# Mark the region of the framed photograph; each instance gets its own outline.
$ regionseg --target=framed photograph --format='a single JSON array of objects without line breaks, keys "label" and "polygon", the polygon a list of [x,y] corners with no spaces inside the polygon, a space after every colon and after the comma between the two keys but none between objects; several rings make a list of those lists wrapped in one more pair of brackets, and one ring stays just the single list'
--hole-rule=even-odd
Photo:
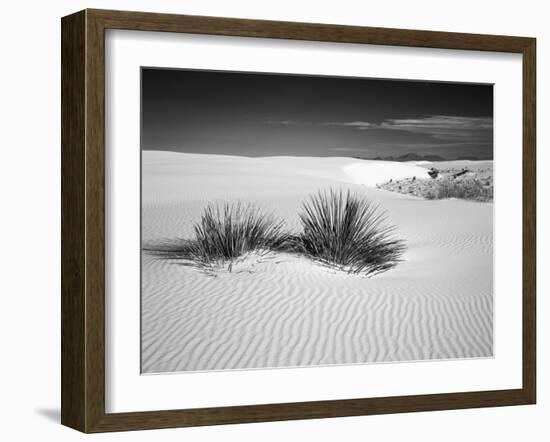
[{"label": "framed photograph", "polygon": [[62,18],[62,423],[84,433],[530,404],[536,398],[535,293],[536,271],[535,38],[96,10],[87,10]]}]

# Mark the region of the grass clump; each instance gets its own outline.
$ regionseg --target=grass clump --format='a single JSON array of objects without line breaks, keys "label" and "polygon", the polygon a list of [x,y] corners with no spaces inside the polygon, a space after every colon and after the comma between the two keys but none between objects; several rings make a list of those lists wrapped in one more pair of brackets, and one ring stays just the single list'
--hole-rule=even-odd
[{"label": "grass clump", "polygon": [[283,223],[252,205],[239,203],[210,204],[204,210],[200,219],[194,227],[194,238],[183,242],[177,247],[166,248],[161,252],[165,257],[181,259],[190,261],[199,267],[207,267],[229,265],[228,270],[231,271],[232,263],[239,258],[251,252],[264,252],[281,247],[287,236],[283,230]]},{"label": "grass clump", "polygon": [[389,270],[401,261],[401,257],[405,250],[405,242],[394,237],[395,227],[387,224],[387,215],[375,204],[366,199],[347,192],[331,190],[327,192],[319,192],[303,203],[298,217],[304,230],[293,239],[295,249],[303,253],[310,258],[352,273],[359,273],[370,276]]}]

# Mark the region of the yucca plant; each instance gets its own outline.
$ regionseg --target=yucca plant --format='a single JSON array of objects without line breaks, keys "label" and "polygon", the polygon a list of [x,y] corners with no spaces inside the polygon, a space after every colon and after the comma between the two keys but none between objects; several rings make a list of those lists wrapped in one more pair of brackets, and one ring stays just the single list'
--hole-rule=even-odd
[{"label": "yucca plant", "polygon": [[198,223],[194,227],[194,238],[180,242],[180,244],[161,248],[153,252],[164,257],[187,260],[199,267],[208,267],[228,264],[229,271],[231,271],[233,262],[239,258],[250,252],[266,252],[281,247],[286,240],[287,236],[283,231],[283,223],[253,205],[238,203],[224,203],[220,205],[210,204],[205,208]]},{"label": "yucca plant", "polygon": [[350,192],[330,190],[312,195],[309,200],[302,204],[299,216],[303,231],[293,238],[294,249],[313,259],[352,273],[358,273],[370,276],[383,272],[395,266],[400,261],[405,248],[405,242],[394,237],[395,227],[388,224],[386,214],[375,204]]}]

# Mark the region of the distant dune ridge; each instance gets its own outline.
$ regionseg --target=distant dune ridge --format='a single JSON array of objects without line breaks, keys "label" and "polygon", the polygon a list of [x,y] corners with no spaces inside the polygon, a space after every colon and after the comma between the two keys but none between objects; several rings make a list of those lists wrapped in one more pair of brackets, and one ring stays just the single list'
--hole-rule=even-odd
[{"label": "distant dune ridge", "polygon": [[144,250],[142,256],[142,372],[149,373],[208,370],[287,367],[456,358],[491,357],[493,353],[493,204],[450,199],[432,201],[375,188],[390,180],[427,176],[428,165],[343,158],[285,157],[266,157],[258,158],[145,151],[142,155],[142,245],[192,237],[193,227],[209,202],[240,201],[250,203],[280,217],[291,232],[299,229],[299,205],[312,194],[323,189],[351,190],[382,206],[408,246],[403,261],[393,269],[372,278],[346,274],[294,254],[281,253],[251,254],[236,262],[231,272],[221,271],[212,276],[183,265],[178,260],[160,259]]}]

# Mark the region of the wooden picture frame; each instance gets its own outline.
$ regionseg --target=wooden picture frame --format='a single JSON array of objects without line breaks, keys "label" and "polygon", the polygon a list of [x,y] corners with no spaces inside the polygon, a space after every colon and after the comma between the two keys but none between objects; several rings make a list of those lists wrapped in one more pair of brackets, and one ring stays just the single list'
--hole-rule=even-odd
[{"label": "wooden picture frame", "polygon": [[[536,42],[534,38],[316,24],[99,10],[85,10],[62,18],[62,342],[62,424],[84,432],[98,432],[334,417],[529,404],[534,404],[536,396],[536,173],[535,126],[536,122],[535,73]],[[105,159],[105,29],[153,31],[283,39],[515,53],[522,55],[523,73],[523,357],[523,386],[518,389],[355,399],[122,413],[105,413]]]}]

